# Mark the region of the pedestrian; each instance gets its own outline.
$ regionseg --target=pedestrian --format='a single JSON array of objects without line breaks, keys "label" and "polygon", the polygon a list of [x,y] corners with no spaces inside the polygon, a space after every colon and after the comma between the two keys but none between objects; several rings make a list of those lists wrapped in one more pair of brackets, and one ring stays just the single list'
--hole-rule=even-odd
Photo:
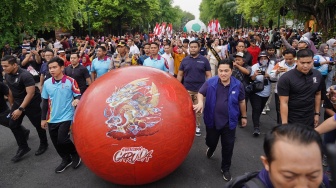
[{"label": "pedestrian", "polygon": [[280,103],[280,112],[281,116],[282,124],[295,123],[300,123],[309,126],[317,126],[318,124],[320,114],[321,100],[322,74],[319,71],[313,68],[314,61],[313,59],[314,53],[309,49],[304,49],[297,52],[297,57],[296,68],[287,72],[287,73],[281,76],[278,82],[277,89],[279,97]]},{"label": "pedestrian", "polygon": [[40,145],[38,149],[35,153],[36,156],[43,154],[47,150],[48,146],[46,131],[40,127],[41,107],[40,108],[41,99],[41,95],[38,88],[35,86],[35,82],[33,76],[28,72],[24,69],[20,68],[15,57],[14,56],[6,55],[1,60],[1,64],[4,70],[5,74],[5,79],[8,86],[11,92],[10,92],[8,97],[9,101],[13,104],[11,108],[10,113],[9,127],[12,131],[17,141],[19,148],[15,156],[11,160],[14,162],[18,162],[24,155],[28,153],[31,149],[28,145],[25,134],[25,132],[21,127],[23,119],[26,115],[30,121],[36,129],[40,140]]},{"label": "pedestrian", "polygon": [[90,77],[88,69],[79,63],[79,54],[75,52],[73,52],[70,57],[70,59],[71,65],[65,68],[64,71],[65,75],[66,75],[76,80],[77,83],[79,87],[80,91],[82,95],[91,83],[91,77]]},{"label": "pedestrian", "polygon": [[[211,158],[214,154],[220,137],[221,138],[222,152],[222,159],[221,170],[224,180],[229,181],[233,178],[230,173],[231,160],[233,153],[235,138],[236,127],[240,118],[242,126],[245,127],[247,123],[245,93],[244,85],[239,80],[232,76],[233,64],[228,59],[220,61],[218,68],[218,76],[215,76],[206,81],[200,89],[197,97],[198,103],[194,107],[195,112],[202,112],[204,108],[204,121],[206,128],[206,144],[208,147],[206,154],[208,158]],[[204,106],[204,97],[206,98]]]},{"label": "pedestrian", "polygon": [[75,147],[73,143],[70,139],[69,131],[73,120],[75,108],[79,101],[81,95],[76,80],[63,74],[64,66],[64,62],[61,58],[55,57],[48,62],[49,71],[52,77],[45,81],[44,87],[42,91],[42,111],[41,122],[40,124],[43,129],[47,129],[48,128],[51,140],[56,150],[62,159],[61,163],[55,170],[56,173],[62,173],[65,169],[71,165],[75,169],[79,166],[81,162],[81,158],[79,157]]},{"label": "pedestrian", "polygon": [[[177,78],[184,86],[188,92],[194,104],[198,103],[197,99],[197,95],[199,90],[206,80],[207,79],[211,78],[211,69],[210,64],[207,58],[199,54],[200,44],[196,41],[191,41],[189,47],[190,55],[184,58],[181,63],[178,73]],[[200,128],[201,122],[201,113],[196,111],[196,136],[201,136],[201,132]]]},{"label": "pedestrian", "polygon": [[106,57],[106,48],[102,46],[99,46],[97,49],[97,58],[96,58],[92,61],[91,72],[92,77],[91,77],[93,82],[94,81],[109,71],[110,64],[111,60],[107,55]]},{"label": "pedestrian", "polygon": [[151,56],[148,58],[144,60],[143,66],[153,67],[154,68],[167,72],[169,72],[169,66],[167,60],[160,55],[159,54],[159,45],[157,43],[153,42],[152,42],[150,46],[150,52]]},{"label": "pedestrian", "polygon": [[252,71],[250,76],[252,81],[257,81],[264,84],[263,89],[263,90],[258,92],[252,93],[250,95],[250,100],[252,108],[252,119],[254,127],[254,130],[253,135],[257,137],[258,136],[260,135],[260,116],[271,93],[271,89],[270,74],[274,66],[274,62],[269,60],[267,53],[264,51],[259,54],[258,61],[258,63],[253,65],[252,67]]}]

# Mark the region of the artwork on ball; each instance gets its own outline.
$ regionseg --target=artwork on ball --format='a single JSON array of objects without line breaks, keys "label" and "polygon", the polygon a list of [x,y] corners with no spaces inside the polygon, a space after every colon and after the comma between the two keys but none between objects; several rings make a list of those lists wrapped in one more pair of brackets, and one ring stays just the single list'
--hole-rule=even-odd
[{"label": "artwork on ball", "polygon": [[162,107],[159,106],[160,93],[159,92],[156,85],[152,82],[148,84],[148,78],[142,78],[133,81],[120,88],[116,88],[112,95],[106,99],[107,106],[104,111],[104,115],[107,119],[105,122],[110,130],[106,133],[107,137],[111,137],[118,140],[125,139],[131,139],[135,141],[137,137],[146,136],[152,135],[159,131],[158,124],[162,121],[161,115]]}]

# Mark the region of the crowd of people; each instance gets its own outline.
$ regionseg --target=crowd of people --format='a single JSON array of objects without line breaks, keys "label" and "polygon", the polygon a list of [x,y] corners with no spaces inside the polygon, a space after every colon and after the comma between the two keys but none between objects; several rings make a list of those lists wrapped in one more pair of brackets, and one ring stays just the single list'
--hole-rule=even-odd
[{"label": "crowd of people", "polygon": [[[2,111],[0,115],[0,123],[11,129],[18,145],[18,151],[11,161],[16,162],[31,150],[27,143],[30,131],[21,124],[25,114],[37,130],[41,143],[35,154],[41,156],[48,148],[46,133],[47,126],[53,144],[62,159],[62,163],[55,169],[58,174],[71,165],[76,168],[80,165],[81,160],[68,133],[77,103],[80,102],[80,97],[92,83],[108,72],[127,66],[146,66],[160,69],[180,81],[188,92],[193,102],[196,115],[195,136],[201,136],[202,113],[205,126],[207,151],[206,156],[212,158],[220,138],[222,146],[222,159],[221,170],[225,181],[232,180],[230,169],[234,146],[236,127],[244,128],[247,124],[247,104],[250,100],[252,114],[253,136],[258,137],[262,129],[261,118],[271,110],[277,111],[277,124],[303,124],[312,128],[318,126],[321,106],[325,108],[324,119],[335,118],[336,100],[334,93],[336,89],[332,84],[335,74],[336,39],[332,38],[316,47],[319,37],[308,28],[305,33],[283,28],[278,30],[260,29],[227,29],[223,34],[193,33],[176,33],[172,36],[155,36],[151,33],[119,36],[78,37],[57,36],[56,41],[32,38],[23,40],[17,53],[7,43],[2,52],[1,66],[4,80],[0,82],[1,92],[0,100]],[[336,139],[335,131],[324,134],[324,144],[334,143]],[[274,94],[275,109],[269,109]],[[270,161],[265,158],[262,162],[267,166]],[[9,107],[3,98],[8,97]],[[59,89],[68,84],[67,90]],[[326,155],[322,163],[326,165]],[[330,175],[329,168],[325,174]]]}]

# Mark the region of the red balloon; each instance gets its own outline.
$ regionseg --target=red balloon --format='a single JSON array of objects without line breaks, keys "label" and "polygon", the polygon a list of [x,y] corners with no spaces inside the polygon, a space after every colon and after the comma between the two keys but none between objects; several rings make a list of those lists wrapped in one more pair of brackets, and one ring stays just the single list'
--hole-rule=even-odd
[{"label": "red balloon", "polygon": [[188,93],[181,83],[175,78],[160,70],[148,67],[135,66],[123,68],[111,71],[94,82],[85,92],[76,110],[73,127],[74,142],[78,152],[86,166],[98,176],[113,183],[125,185],[141,185],[156,181],[166,176],[175,170],[184,160],[189,152],[192,145],[195,133],[195,116],[192,107],[192,102]]}]

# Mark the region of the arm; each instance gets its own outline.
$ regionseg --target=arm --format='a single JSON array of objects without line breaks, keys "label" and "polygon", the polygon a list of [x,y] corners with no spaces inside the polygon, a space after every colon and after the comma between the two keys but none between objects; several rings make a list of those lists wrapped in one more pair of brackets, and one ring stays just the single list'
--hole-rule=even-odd
[{"label": "arm", "polygon": [[[179,70],[178,72],[177,79],[179,82],[182,82],[183,75],[183,71]],[[210,74],[211,74],[211,73],[210,72]]]},{"label": "arm", "polygon": [[280,104],[280,112],[282,123],[283,124],[288,124],[288,102],[289,96],[279,96]]},{"label": "arm", "polygon": [[91,85],[92,81],[90,77],[85,79],[87,80],[86,81],[88,85]]},{"label": "arm", "polygon": [[42,106],[41,110],[42,108],[41,123],[41,127],[44,129],[48,128],[47,127],[47,121],[48,105],[48,99],[43,99],[42,97]]},{"label": "arm", "polygon": [[[316,92],[315,97],[315,113],[320,113],[321,99],[321,91],[317,91],[319,92]],[[314,115],[314,123],[315,127],[318,126],[319,120],[319,115]]]},{"label": "arm", "polygon": [[30,52],[30,53],[26,55],[24,60],[21,62],[21,66],[25,66],[28,62],[31,56],[32,56],[32,52]]},{"label": "arm", "polygon": [[283,43],[287,50],[288,49],[296,49],[294,47],[290,45],[284,36],[281,36],[281,39]]},{"label": "arm", "polygon": [[37,63],[37,64],[41,64],[42,60],[41,62],[41,58],[37,51],[34,50],[33,52],[35,55],[35,59]]},{"label": "arm", "polygon": [[211,71],[206,71],[206,78],[207,80],[212,77]]},{"label": "arm", "polygon": [[234,66],[239,69],[239,71],[246,75],[250,75],[250,74],[249,70],[242,66],[241,66],[238,64],[234,62]]},{"label": "arm", "polygon": [[8,101],[10,105],[10,108],[12,108],[14,101],[14,99],[11,91],[10,89],[9,89],[8,93],[9,91],[7,98],[8,96]]},{"label": "arm", "polygon": [[241,101],[239,101],[239,104],[241,115],[242,126],[245,127],[247,124],[247,120],[246,116],[247,118],[246,109],[246,104],[245,99]]},{"label": "arm", "polygon": [[279,63],[277,63],[272,70],[269,75],[271,81],[277,81],[278,80],[278,76],[280,72],[279,71]]},{"label": "arm", "polygon": [[91,72],[92,82],[96,80],[97,76],[96,72],[94,71]]},{"label": "arm", "polygon": [[[34,97],[35,91],[35,85],[31,86],[26,87],[26,93],[27,93],[23,101],[20,106],[21,107],[25,109],[30,102],[33,97]],[[19,118],[23,112],[18,109],[17,109],[13,111],[12,115],[12,119],[15,120]]]},{"label": "arm", "polygon": [[204,97],[200,92],[199,94],[198,92],[197,97],[198,104],[194,105],[193,104],[193,108],[196,113],[198,112],[203,113],[204,105]]},{"label": "arm", "polygon": [[323,134],[333,130],[336,129],[336,124],[335,117],[333,116],[331,117],[326,120],[320,125],[314,129],[320,134]]}]

